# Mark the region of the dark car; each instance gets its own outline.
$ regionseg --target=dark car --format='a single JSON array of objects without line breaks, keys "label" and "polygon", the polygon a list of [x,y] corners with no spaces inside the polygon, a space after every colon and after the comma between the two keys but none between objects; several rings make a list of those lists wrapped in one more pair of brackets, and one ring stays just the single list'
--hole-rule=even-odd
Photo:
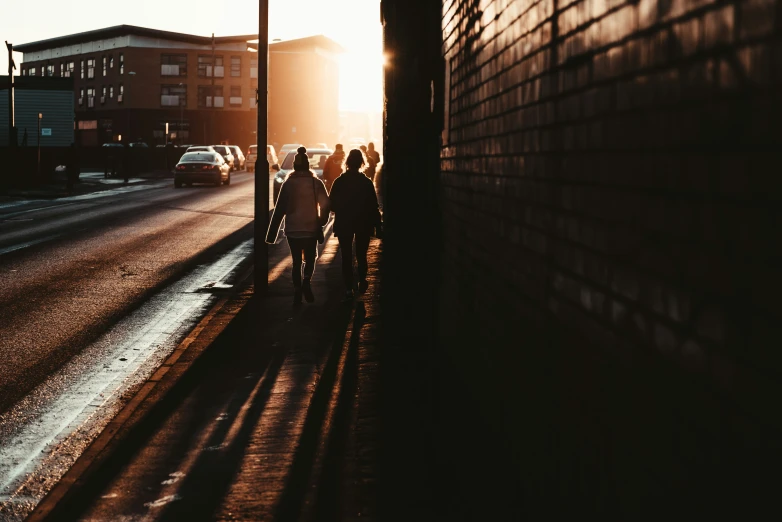
[{"label": "dark car", "polygon": [[224,159],[229,165],[231,171],[236,170],[237,166],[234,156],[231,149],[226,145],[212,145],[211,147],[224,158]]},{"label": "dark car", "polygon": [[[276,202],[281,186],[287,177],[293,170],[293,164],[297,151],[292,149],[285,157],[280,166],[280,170],[274,175],[273,194],[273,201]],[[327,148],[321,149],[308,149],[307,154],[310,164],[310,168],[316,175],[320,179],[322,179],[323,173],[323,169],[328,158],[334,151]]]},{"label": "dark car", "polygon": [[229,186],[231,179],[230,170],[230,166],[219,153],[206,151],[200,152],[187,152],[181,158],[175,168],[174,186],[179,189],[183,184],[190,186],[194,183],[207,183],[219,186],[221,183]]},{"label": "dark car", "polygon": [[246,165],[246,159],[243,153],[239,147],[235,145],[229,145],[228,147],[230,148],[233,154],[234,158],[235,169],[240,170],[244,170]]}]

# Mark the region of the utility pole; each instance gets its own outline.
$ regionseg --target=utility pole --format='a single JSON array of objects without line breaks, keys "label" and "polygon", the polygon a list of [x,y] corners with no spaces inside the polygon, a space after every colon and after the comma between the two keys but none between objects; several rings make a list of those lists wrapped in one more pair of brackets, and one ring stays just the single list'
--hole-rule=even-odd
[{"label": "utility pole", "polygon": [[38,117],[37,122],[38,120],[37,143],[37,171],[38,179],[40,179],[41,173],[41,160],[40,156],[41,148],[41,133],[42,113],[38,113]]},{"label": "utility pole", "polygon": [[211,102],[210,121],[211,125],[210,132],[210,144],[214,144],[214,122],[215,100],[214,89],[215,85],[214,81],[216,69],[215,56],[215,37],[213,32],[212,34],[212,56],[211,85],[210,92],[211,98]]},{"label": "utility pole", "polygon": [[[17,68],[13,59],[13,45],[5,41],[8,52],[9,63],[8,64],[9,89],[8,102],[9,112],[9,146],[13,152],[17,144],[15,129],[14,100],[14,78],[13,71]],[[12,153],[11,157],[16,157]]]},{"label": "utility pole", "polygon": [[268,291],[268,245],[264,242],[269,224],[269,164],[265,153],[268,139],[267,132],[268,104],[268,72],[269,68],[268,57],[268,0],[259,0],[258,69],[258,87],[256,93],[257,125],[256,139],[257,153],[255,183],[255,200],[254,243],[255,256],[254,263],[254,277],[255,293],[259,295],[266,295]]}]

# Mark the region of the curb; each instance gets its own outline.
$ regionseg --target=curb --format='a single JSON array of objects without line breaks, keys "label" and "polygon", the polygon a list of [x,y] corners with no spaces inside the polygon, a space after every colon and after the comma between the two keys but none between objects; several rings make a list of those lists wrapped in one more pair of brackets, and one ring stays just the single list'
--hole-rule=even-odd
[{"label": "curb", "polygon": [[132,443],[133,437],[144,431],[144,426],[155,421],[156,406],[171,398],[185,376],[197,362],[203,360],[203,356],[249,302],[253,293],[249,292],[253,271],[252,263],[235,283],[236,293],[229,297],[220,298],[205,316],[120,411],[103,429],[82,454],[39,503],[25,521],[69,520],[69,510],[78,505],[78,496],[94,478],[98,478],[102,469],[121,452],[125,443]]}]

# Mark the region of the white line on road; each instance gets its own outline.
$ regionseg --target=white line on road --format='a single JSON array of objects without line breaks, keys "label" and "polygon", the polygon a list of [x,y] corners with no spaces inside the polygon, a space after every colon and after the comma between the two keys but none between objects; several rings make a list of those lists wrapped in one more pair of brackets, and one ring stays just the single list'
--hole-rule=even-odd
[{"label": "white line on road", "polygon": [[[8,411],[0,418],[0,497],[17,504],[21,496],[36,496],[36,503],[46,492],[38,483],[58,480],[90,442],[121,408],[120,397],[150,376],[209,309],[215,299],[213,294],[194,291],[209,283],[226,281],[237,268],[238,264],[252,253],[252,243],[249,239],[211,264],[199,266],[190,274],[161,292],[112,328]],[[26,420],[19,425],[19,417]],[[6,502],[0,501],[0,509]]]}]

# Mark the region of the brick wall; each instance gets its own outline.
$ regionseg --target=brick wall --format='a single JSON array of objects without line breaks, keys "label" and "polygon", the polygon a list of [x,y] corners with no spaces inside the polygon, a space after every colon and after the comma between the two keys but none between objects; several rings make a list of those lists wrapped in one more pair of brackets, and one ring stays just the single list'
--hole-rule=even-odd
[{"label": "brick wall", "polygon": [[[779,173],[782,61],[780,3],[769,0],[732,1],[636,0],[443,0],[444,124],[439,187],[444,231],[440,305],[442,352],[448,365],[443,390],[443,429],[465,441],[486,440],[485,450],[504,463],[475,457],[473,473],[507,471],[503,487],[520,493],[519,513],[545,506],[636,519],[681,502],[692,507],[709,497],[708,509],[718,513],[752,497],[749,510],[760,504],[771,483],[756,480],[763,467],[778,458],[780,375],[782,368],[778,234],[782,194]],[[468,417],[447,406],[457,397],[477,407]],[[485,480],[473,479],[468,490],[490,492]],[[472,503],[461,496],[454,514],[458,519]]]}]

